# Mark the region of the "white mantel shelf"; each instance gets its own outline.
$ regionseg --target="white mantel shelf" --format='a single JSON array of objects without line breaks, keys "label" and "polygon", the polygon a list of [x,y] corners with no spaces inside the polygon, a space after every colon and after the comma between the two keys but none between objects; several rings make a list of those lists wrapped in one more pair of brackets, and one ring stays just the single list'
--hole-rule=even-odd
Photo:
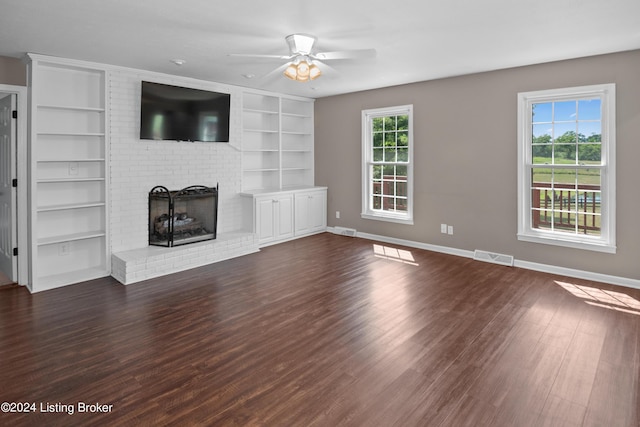
[{"label": "white mantel shelf", "polygon": [[161,276],[245,255],[259,251],[257,236],[253,233],[241,232],[218,233],[217,239],[174,247],[149,246],[112,254],[112,276],[120,282],[126,285]]}]

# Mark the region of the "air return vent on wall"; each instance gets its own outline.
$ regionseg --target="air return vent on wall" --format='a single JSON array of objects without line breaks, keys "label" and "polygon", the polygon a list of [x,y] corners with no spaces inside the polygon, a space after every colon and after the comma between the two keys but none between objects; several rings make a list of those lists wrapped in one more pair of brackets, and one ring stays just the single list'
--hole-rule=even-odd
[{"label": "air return vent on wall", "polygon": [[514,260],[513,256],[509,255],[500,254],[479,250],[474,250],[474,260],[488,262],[508,266],[513,266]]}]

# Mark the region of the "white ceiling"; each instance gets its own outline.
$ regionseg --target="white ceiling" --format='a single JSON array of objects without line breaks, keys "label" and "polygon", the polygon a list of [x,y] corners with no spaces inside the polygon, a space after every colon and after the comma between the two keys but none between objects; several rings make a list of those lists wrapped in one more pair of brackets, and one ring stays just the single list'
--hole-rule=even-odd
[{"label": "white ceiling", "polygon": [[[471,73],[640,48],[640,0],[328,0],[316,1],[252,0],[0,0],[0,56],[20,57],[29,52],[124,66],[316,98],[350,92]],[[285,36],[292,33],[308,33],[318,37],[317,48],[322,51],[374,48],[377,56],[363,60],[334,60],[321,67],[325,74],[313,82],[299,83],[286,79],[277,68],[285,61],[232,57],[229,53],[288,54]],[[187,62],[179,68],[170,59],[182,59]],[[250,80],[243,75],[255,75]]]}]

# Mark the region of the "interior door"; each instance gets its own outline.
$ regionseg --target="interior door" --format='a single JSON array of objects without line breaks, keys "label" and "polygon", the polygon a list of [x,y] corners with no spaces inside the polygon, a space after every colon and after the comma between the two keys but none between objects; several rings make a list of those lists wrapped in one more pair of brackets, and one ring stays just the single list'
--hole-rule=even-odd
[{"label": "interior door", "polygon": [[0,221],[0,271],[15,283],[17,279],[17,257],[13,255],[13,250],[17,245],[16,218],[16,189],[13,185],[13,181],[16,177],[16,121],[13,117],[13,111],[16,111],[16,94],[0,94]]}]

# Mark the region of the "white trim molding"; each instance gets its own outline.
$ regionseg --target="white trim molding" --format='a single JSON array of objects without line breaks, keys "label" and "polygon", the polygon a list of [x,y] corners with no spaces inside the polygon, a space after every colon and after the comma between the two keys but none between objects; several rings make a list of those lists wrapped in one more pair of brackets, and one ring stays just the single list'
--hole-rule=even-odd
[{"label": "white trim molding", "polygon": [[[563,267],[515,259],[514,262],[514,267],[580,279],[626,287],[636,289],[640,289],[640,280],[618,276],[586,271]],[[368,233],[358,232],[354,237],[420,249],[468,258],[474,258],[474,251],[471,251],[455,248],[430,244]],[[332,232],[333,227],[328,227],[327,231]]]}]

